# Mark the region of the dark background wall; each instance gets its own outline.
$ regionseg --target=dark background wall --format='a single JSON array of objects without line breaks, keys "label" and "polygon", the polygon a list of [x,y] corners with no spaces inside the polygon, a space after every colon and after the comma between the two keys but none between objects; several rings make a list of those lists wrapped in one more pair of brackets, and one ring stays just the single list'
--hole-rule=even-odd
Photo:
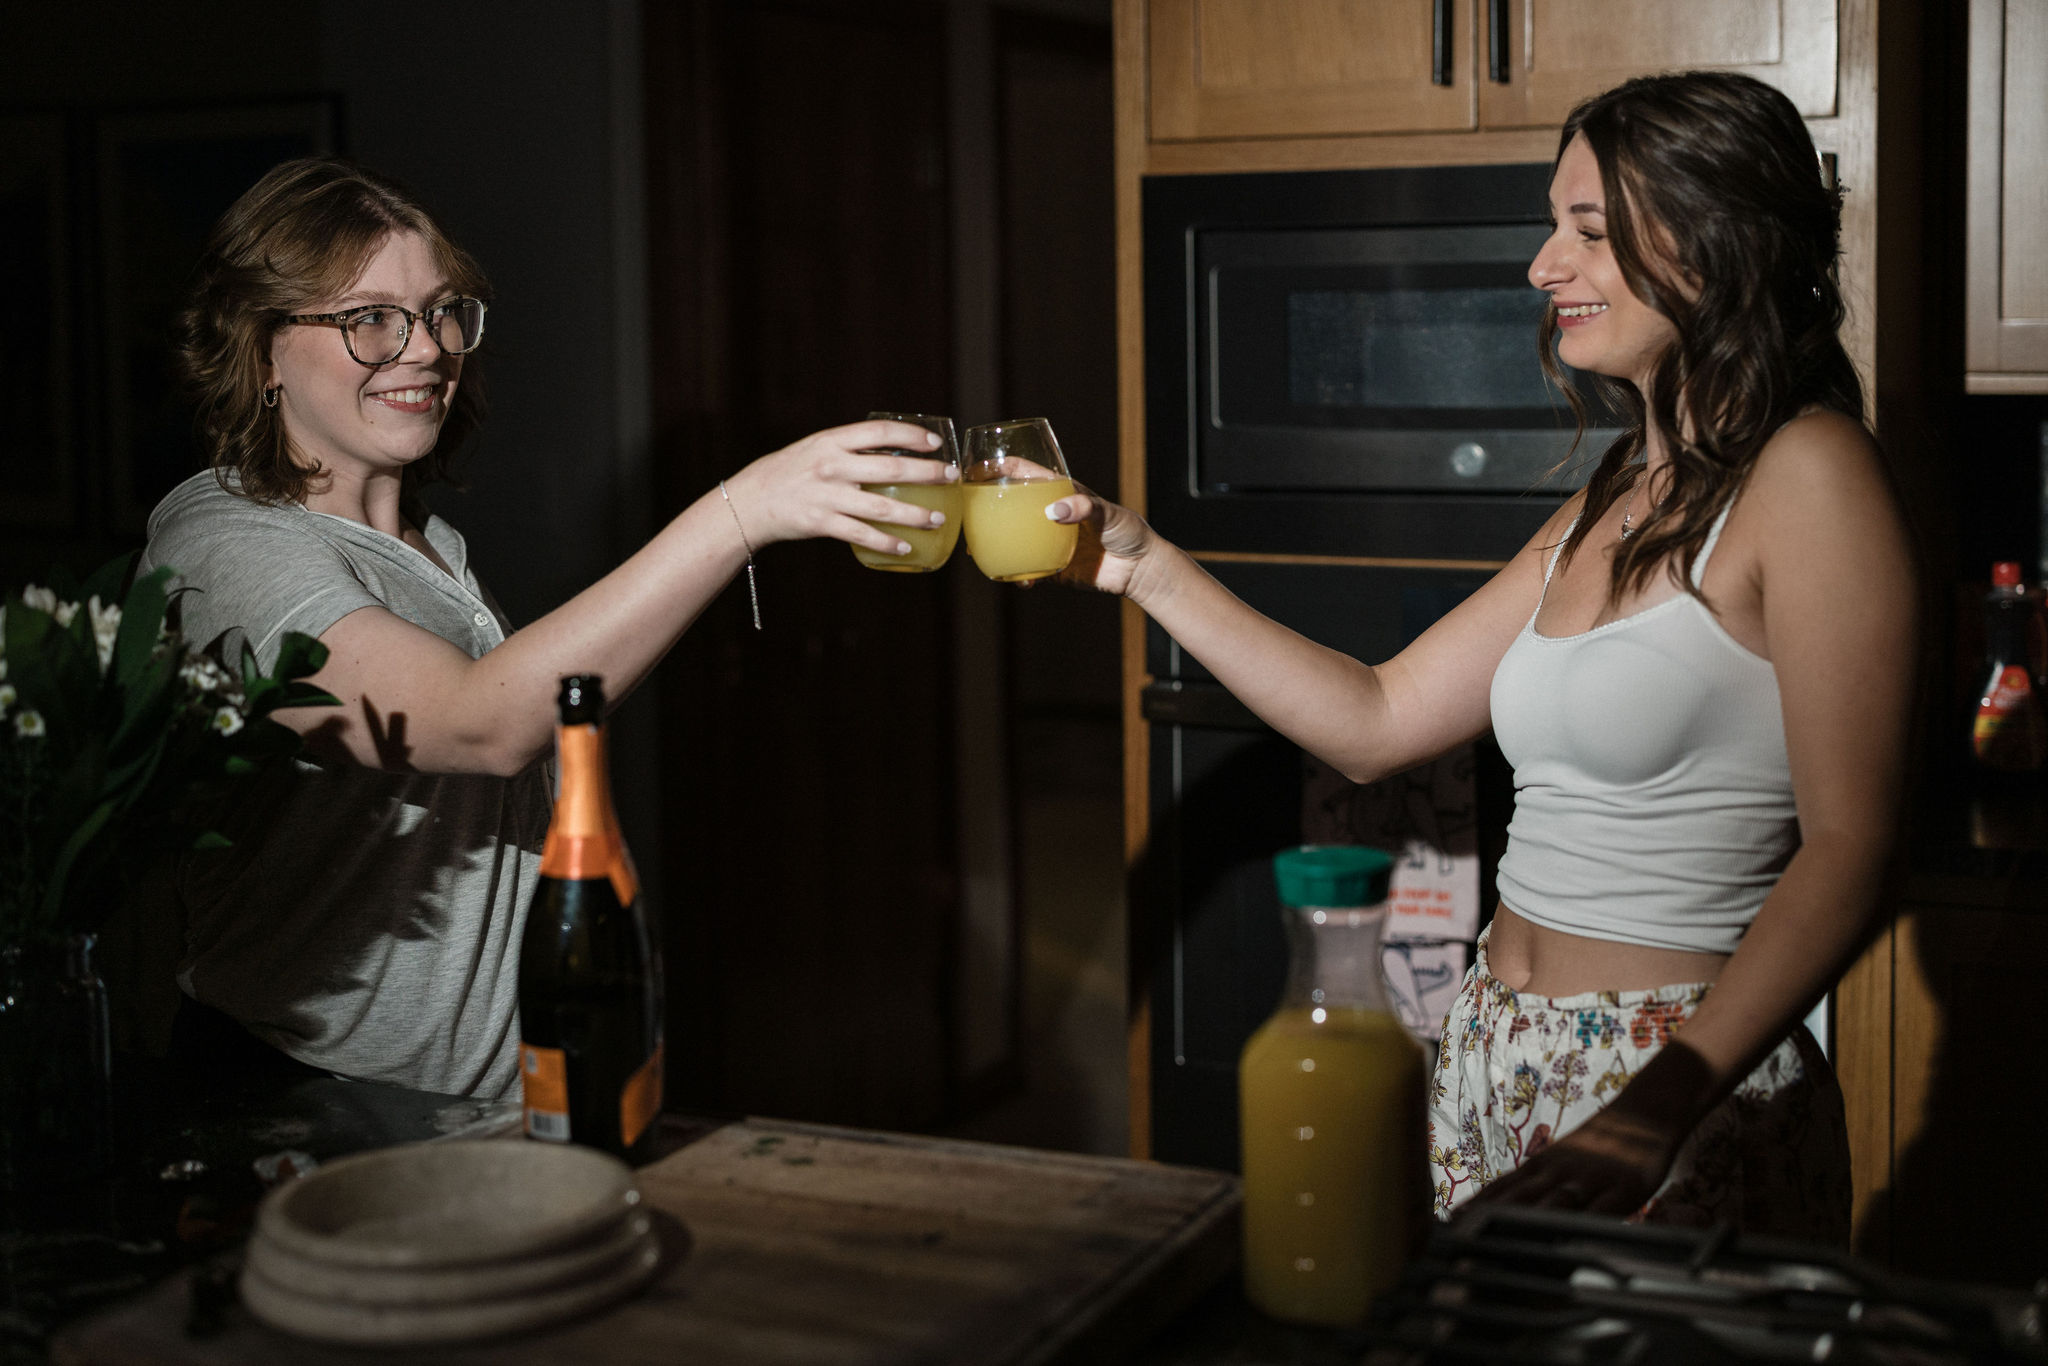
[{"label": "dark background wall", "polygon": [[[199,456],[178,450],[124,502],[109,472],[125,414],[100,412],[111,371],[97,205],[105,129],[307,97],[332,100],[339,149],[411,185],[485,266],[497,294],[484,359],[493,412],[462,491],[438,490],[433,501],[468,537],[481,573],[516,621],[532,621],[602,574],[721,473],[807,429],[914,396],[846,391],[821,404],[815,383],[848,354],[829,318],[742,316],[681,370],[653,376],[650,339],[679,320],[707,338],[706,299],[732,300],[778,233],[826,278],[860,277],[889,216],[840,193],[859,170],[819,161],[833,111],[924,94],[931,138],[917,165],[876,168],[924,178],[937,217],[913,264],[932,275],[939,314],[916,344],[869,329],[862,346],[935,356],[939,402],[970,423],[1030,410],[1055,418],[1079,476],[1109,489],[1114,476],[1108,0],[960,0],[947,4],[457,1],[433,9],[322,0],[284,6],[221,0],[169,7],[86,0],[10,8],[0,49],[0,114],[57,117],[69,131],[75,217],[73,507],[62,517],[12,520],[0,533],[0,583],[39,579],[54,560],[82,569],[139,541],[139,512]],[[937,1105],[903,1099],[923,1083],[894,1083],[927,1064],[869,1048],[867,1088],[817,1068],[766,1094],[685,1073],[682,1099],[931,1127],[1056,1091],[1067,1117],[1027,1119],[1048,1140],[1115,1150],[1122,1143],[1122,934],[1113,603],[998,592],[958,564],[929,607],[945,617],[928,663],[944,699],[946,835],[942,980],[917,983],[935,1039]],[[709,761],[736,716],[705,708],[690,684],[745,656],[764,674],[790,649],[791,676],[838,638],[818,622],[882,629],[874,613],[903,612],[915,588],[856,570],[842,547],[789,548],[762,557],[767,643],[715,612],[613,721],[617,781],[629,839],[680,946],[731,952],[676,967],[677,1010],[744,1077],[752,1008],[787,1017],[771,983],[780,966],[833,991],[865,944],[906,926],[820,937],[692,934],[783,909],[705,894],[708,864],[794,850],[793,902],[833,906],[845,869],[803,864],[804,841],[767,838],[813,817],[774,804],[805,784],[719,785],[750,767],[804,775],[817,793],[859,790],[847,754],[736,754],[730,772]],[[716,232],[685,258],[649,240],[649,180],[673,192],[671,146],[649,172],[649,118],[692,96],[675,84],[737,33],[746,57],[678,126],[726,171],[686,188],[682,214],[747,227],[741,251]],[[842,1001],[812,993],[780,1056],[826,1056],[889,984],[857,979]],[[803,92],[780,84],[776,44],[815,43],[836,26],[873,47],[869,68],[817,52]],[[728,404],[723,427],[657,431],[657,411],[701,387]],[[0,483],[27,486],[37,452],[3,442]],[[791,720],[803,697],[784,691],[757,700],[762,725]],[[819,234],[803,213],[851,202],[836,230]],[[720,818],[714,842],[693,821],[707,807]],[[992,1084],[970,1093],[957,1083],[970,1071]],[[225,196],[247,182],[219,167]]]}]

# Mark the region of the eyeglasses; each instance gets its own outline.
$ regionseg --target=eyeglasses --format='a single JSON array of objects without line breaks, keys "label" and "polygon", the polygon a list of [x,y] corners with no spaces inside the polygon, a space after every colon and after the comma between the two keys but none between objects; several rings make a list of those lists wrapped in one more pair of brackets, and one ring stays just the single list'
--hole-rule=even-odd
[{"label": "eyeglasses", "polygon": [[393,362],[404,353],[415,320],[425,324],[427,332],[446,355],[462,355],[474,349],[483,337],[486,306],[482,300],[466,296],[458,296],[438,302],[419,314],[398,305],[375,304],[333,313],[285,316],[284,323],[329,324],[340,327],[347,351],[357,363],[373,368]]}]

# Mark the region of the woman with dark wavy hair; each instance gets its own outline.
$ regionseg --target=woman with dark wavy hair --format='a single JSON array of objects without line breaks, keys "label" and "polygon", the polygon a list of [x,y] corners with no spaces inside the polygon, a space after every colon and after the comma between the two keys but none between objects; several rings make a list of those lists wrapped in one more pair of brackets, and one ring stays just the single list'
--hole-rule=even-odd
[{"label": "woman with dark wavy hair", "polygon": [[324,157],[280,164],[230,207],[210,238],[183,326],[181,353],[211,467],[175,488],[152,514],[143,565],[176,568],[187,637],[221,644],[233,661],[245,640],[268,668],[286,630],[316,636],[330,652],[315,681],[343,705],[279,713],[308,740],[307,755],[265,791],[243,794],[228,819],[233,850],[189,856],[177,880],[185,927],[174,1051],[212,1071],[303,1067],[433,1091],[499,1098],[517,1086],[517,957],[552,803],[548,772],[561,677],[602,674],[609,704],[622,702],[760,546],[821,534],[894,555],[910,547],[872,522],[932,526],[940,515],[863,490],[862,484],[941,482],[950,466],[871,449],[930,449],[937,441],[920,427],[878,420],[820,432],[746,466],[703,494],[625,563],[540,620],[514,630],[472,570],[462,536],[418,500],[483,418],[475,357],[492,295],[481,271],[406,190],[366,169]]},{"label": "woman with dark wavy hair", "polygon": [[1372,667],[1316,645],[1254,612],[1128,511],[1080,492],[1050,514],[1091,527],[1098,545],[1068,576],[1134,600],[1268,723],[1357,782],[1373,782],[1492,730],[1515,771],[1516,797],[1494,915],[1443,1032],[1432,1088],[1430,1155],[1440,1215],[1478,1197],[1847,1241],[1850,1185],[1841,1093],[1801,1020],[1858,952],[1871,923],[1897,817],[1910,724],[1917,595],[1901,509],[1865,420],[1861,384],[1840,342],[1839,195],[1822,180],[1810,135],[1782,93],[1739,74],[1683,73],[1635,80],[1580,105],[1563,128],[1550,193],[1554,229],[1529,271],[1549,299],[1539,352],[1553,377],[1560,362],[1596,379],[1627,424],[1588,482],[1495,578],[1390,661]]}]

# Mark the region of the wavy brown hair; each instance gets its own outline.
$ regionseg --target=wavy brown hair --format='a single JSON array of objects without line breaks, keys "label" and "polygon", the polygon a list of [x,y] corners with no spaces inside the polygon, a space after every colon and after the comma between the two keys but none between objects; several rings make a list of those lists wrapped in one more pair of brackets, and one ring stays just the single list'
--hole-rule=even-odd
[{"label": "wavy brown hair", "polygon": [[[1841,191],[1823,181],[1814,144],[1795,108],[1781,92],[1750,77],[1721,72],[1689,72],[1634,79],[1577,106],[1562,127],[1557,159],[1582,135],[1598,163],[1604,194],[1608,241],[1622,275],[1638,299],[1673,322],[1677,337],[1650,370],[1648,401],[1632,382],[1580,374],[1625,421],[1623,434],[1604,452],[1586,486],[1586,505],[1563,555],[1575,553],[1606,509],[1636,486],[1651,425],[1670,456],[1669,492],[1646,511],[1613,559],[1610,602],[1645,586],[1660,565],[1671,564],[1691,592],[1692,571],[1717,515],[1735,499],[1768,439],[1808,406],[1819,405],[1863,422],[1863,385],[1838,336],[1846,314],[1838,276]],[[1589,409],[1556,359],[1556,313],[1547,311],[1538,343],[1543,367],[1569,400],[1584,433]]]},{"label": "wavy brown hair", "polygon": [[[279,410],[262,402],[263,372],[273,339],[289,314],[309,311],[349,289],[392,233],[411,232],[422,237],[451,292],[489,299],[489,283],[474,259],[450,240],[416,198],[392,180],[343,159],[322,157],[287,161],[270,170],[229,208],[210,233],[187,306],[178,319],[176,346],[181,376],[197,402],[197,429],[209,463],[225,488],[232,470],[242,493],[264,503],[302,501],[320,469],[302,464],[291,448]],[[408,499],[430,483],[453,480],[452,460],[482,423],[486,408],[474,351],[464,357],[463,373],[432,452],[406,468],[402,481]]]}]

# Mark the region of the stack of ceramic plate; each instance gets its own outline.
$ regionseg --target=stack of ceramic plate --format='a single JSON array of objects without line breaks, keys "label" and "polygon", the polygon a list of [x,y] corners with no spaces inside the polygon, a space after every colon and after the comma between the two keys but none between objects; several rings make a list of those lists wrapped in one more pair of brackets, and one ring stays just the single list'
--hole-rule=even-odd
[{"label": "stack of ceramic plate", "polygon": [[370,1344],[445,1342],[521,1331],[588,1312],[629,1295],[645,1283],[660,1262],[658,1240],[627,1165],[595,1150],[512,1140],[481,1140],[415,1144],[342,1159],[271,1192],[259,1208],[241,1279],[242,1300],[257,1317],[288,1332],[335,1342]]}]

